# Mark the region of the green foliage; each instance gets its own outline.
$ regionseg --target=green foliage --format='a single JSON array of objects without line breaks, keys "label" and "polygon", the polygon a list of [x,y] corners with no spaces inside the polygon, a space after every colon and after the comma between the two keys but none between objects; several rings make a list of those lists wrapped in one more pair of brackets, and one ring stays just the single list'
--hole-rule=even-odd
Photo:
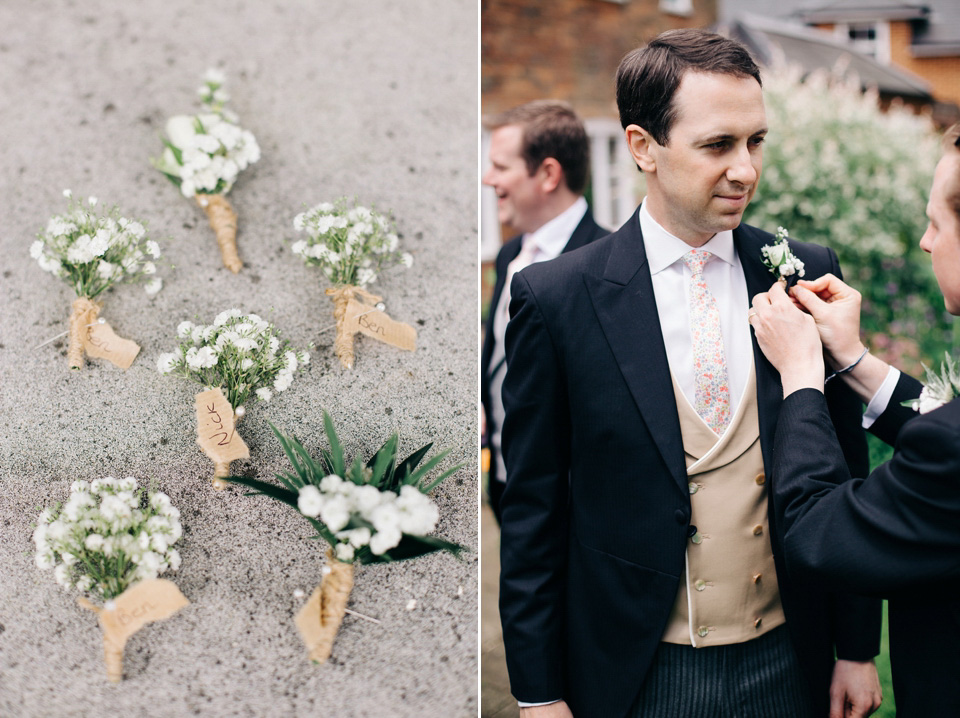
[{"label": "green foliage", "polygon": [[[395,433],[365,462],[358,456],[348,463],[331,417],[325,410],[322,419],[330,448],[321,448],[316,460],[295,437],[284,434],[270,424],[292,467],[292,471],[274,475],[283,486],[245,477],[227,477],[228,481],[246,486],[254,490],[250,495],[265,495],[300,510],[300,490],[306,487],[315,487],[322,493],[330,493],[323,480],[332,475],[338,476],[358,487],[369,486],[379,491],[400,495],[403,487],[412,486],[425,495],[464,465],[459,464],[431,479],[427,477],[448,454],[449,449],[436,454],[421,464],[431,447],[430,442],[400,461],[396,460],[399,438]],[[446,550],[459,557],[465,547],[439,538],[403,532],[398,544],[386,551],[375,553],[369,545],[357,546],[351,558],[353,563],[383,563],[414,558],[440,550]],[[301,513],[316,529],[319,537],[336,547],[350,541],[345,535],[356,529],[367,529],[374,534],[380,529],[362,511],[352,510],[346,524],[334,530],[320,519]]]},{"label": "green foliage", "polygon": [[926,228],[925,208],[939,151],[939,139],[928,117],[915,116],[910,110],[895,106],[881,113],[875,92],[862,93],[856,79],[835,74],[813,74],[801,82],[799,69],[781,69],[765,73],[764,88],[770,132],[764,150],[764,173],[744,220],[769,231],[781,224],[793,238],[825,244],[836,250],[847,281],[863,294],[862,329],[875,353],[916,375],[920,358],[942,355],[943,351],[957,346],[928,257],[917,245]]}]

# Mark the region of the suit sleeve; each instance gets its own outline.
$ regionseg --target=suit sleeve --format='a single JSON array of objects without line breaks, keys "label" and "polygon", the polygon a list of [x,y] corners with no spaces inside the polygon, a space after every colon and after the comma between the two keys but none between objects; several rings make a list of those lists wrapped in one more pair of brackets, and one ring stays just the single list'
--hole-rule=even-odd
[{"label": "suit sleeve", "polygon": [[[882,604],[880,600],[856,594],[836,593],[831,598],[834,610],[834,639],[838,659],[868,660],[879,654],[882,623]],[[862,427],[862,405],[858,396],[842,381],[833,380],[825,388],[825,397],[832,425],[835,429],[843,455],[843,461],[850,475],[866,476],[869,471],[869,454],[864,431]],[[832,273],[842,280],[842,274],[837,257],[832,249],[828,249]]]},{"label": "suit sleeve", "polygon": [[507,373],[502,390],[506,414],[502,442],[509,477],[502,499],[500,612],[512,693],[520,701],[534,703],[556,700],[564,696],[562,657],[565,606],[564,602],[567,547],[567,519],[570,428],[567,393],[559,355],[534,292],[522,272],[515,277],[511,286],[511,319],[506,333]]},{"label": "suit sleeve", "polygon": [[776,499],[782,506],[787,564],[791,573],[836,587],[887,596],[918,590],[920,586],[956,588],[960,579],[960,445],[960,426],[954,406],[916,418],[901,429],[893,459],[877,468],[867,479],[850,479],[820,393],[808,388],[789,395],[782,408],[776,436],[778,479]]}]

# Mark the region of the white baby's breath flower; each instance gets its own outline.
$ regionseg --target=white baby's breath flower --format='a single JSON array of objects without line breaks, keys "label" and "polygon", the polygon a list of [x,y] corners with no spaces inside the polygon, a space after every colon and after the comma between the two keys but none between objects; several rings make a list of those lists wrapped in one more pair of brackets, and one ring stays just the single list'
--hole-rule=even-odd
[{"label": "white baby's breath flower", "polygon": [[163,285],[163,280],[160,278],[155,278],[146,284],[144,288],[146,293],[150,296],[154,296],[162,289]]},{"label": "white baby's breath flower", "polygon": [[320,513],[323,507],[324,501],[319,490],[314,486],[308,485],[303,487],[299,490],[298,503],[298,508],[301,513],[312,518],[316,518]]},{"label": "white baby's breath flower", "polygon": [[262,401],[269,402],[273,395],[271,389],[267,387],[261,387],[255,391],[256,396]]}]

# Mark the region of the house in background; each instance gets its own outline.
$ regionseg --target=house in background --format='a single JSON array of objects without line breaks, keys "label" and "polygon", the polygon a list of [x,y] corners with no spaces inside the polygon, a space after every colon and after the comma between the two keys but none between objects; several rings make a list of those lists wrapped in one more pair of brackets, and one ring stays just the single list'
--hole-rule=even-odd
[{"label": "house in background", "polygon": [[[536,99],[557,99],[569,102],[584,120],[591,143],[591,183],[589,191],[593,214],[600,224],[614,230],[627,220],[636,207],[635,186],[638,173],[624,143],[615,102],[615,72],[623,56],[665,30],[683,27],[705,27],[716,23],[716,0],[481,0],[481,99],[483,116],[490,116]],[[500,228],[497,218],[495,193],[485,186],[481,193],[481,262],[493,261],[501,243],[501,235],[511,236],[511,228]],[[481,142],[481,171],[485,173],[489,160],[489,133],[483,131]]]},{"label": "house in background", "polygon": [[943,127],[960,120],[960,4],[957,0],[930,0],[912,3],[893,0],[779,0],[775,5],[766,0],[719,0],[718,11],[721,29],[748,44],[761,62],[769,62],[771,50],[810,71],[819,67],[830,68],[844,54],[850,68],[860,76],[863,86],[877,86],[883,101],[899,98],[918,109],[929,109],[938,125]]}]

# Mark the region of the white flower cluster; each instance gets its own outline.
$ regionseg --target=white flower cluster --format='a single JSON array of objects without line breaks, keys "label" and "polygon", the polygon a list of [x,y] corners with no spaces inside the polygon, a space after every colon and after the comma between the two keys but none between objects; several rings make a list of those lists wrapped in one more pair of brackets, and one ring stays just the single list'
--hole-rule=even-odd
[{"label": "white flower cluster", "polygon": [[795,275],[802,278],[805,274],[804,263],[791,252],[788,242],[788,231],[781,226],[777,231],[776,236],[777,242],[772,245],[764,245],[761,249],[764,265],[779,278]]},{"label": "white flower cluster", "polygon": [[223,74],[216,70],[210,70],[205,77],[205,86],[200,89],[206,112],[196,115],[179,115],[171,117],[166,124],[166,147],[160,159],[154,162],[155,166],[179,186],[181,193],[188,198],[198,194],[226,194],[232,187],[239,173],[260,159],[260,148],[251,132],[240,127],[234,114],[221,108],[228,97],[222,89]]},{"label": "white flower cluster", "polygon": [[392,229],[384,216],[363,206],[347,207],[345,198],[335,203],[322,203],[294,217],[293,226],[297,232],[305,232],[306,238],[294,242],[291,248],[294,253],[302,257],[308,265],[319,266],[334,285],[366,286],[375,281],[380,271],[390,265],[399,263],[407,267],[412,266],[413,258],[409,253],[398,251],[399,237]]},{"label": "white flower cluster", "polygon": [[939,374],[924,364],[927,381],[918,399],[904,403],[920,413],[924,414],[939,408],[960,397],[960,362],[955,362],[948,353],[945,353],[945,359],[941,366],[941,370]]},{"label": "white flower cluster", "polygon": [[274,326],[255,314],[245,315],[238,309],[230,309],[219,314],[211,325],[199,325],[186,320],[177,326],[178,338],[185,340],[175,352],[160,354],[157,363],[158,372],[165,375],[173,374],[193,379],[207,386],[224,388],[233,408],[242,405],[252,391],[260,401],[270,401],[274,391],[281,392],[290,387],[295,372],[310,363],[309,352],[292,350],[276,336]]},{"label": "white flower cluster", "polygon": [[168,570],[177,571],[181,561],[178,551],[170,547],[182,536],[179,510],[172,505],[168,496],[161,492],[150,493],[144,506],[143,494],[133,477],[118,479],[109,477],[91,482],[73,481],[69,499],[61,508],[46,509],[40,514],[33,538],[36,549],[36,565],[41,569],[53,569],[57,582],[66,589],[74,588],[109,599],[118,595],[133,583],[154,578]]},{"label": "white flower cluster", "polygon": [[[156,274],[155,260],[162,256],[157,241],[147,239],[145,226],[140,222],[120,216],[116,207],[105,213],[94,210],[98,202],[97,197],[89,197],[85,203],[71,203],[67,214],[53,216],[30,248],[30,253],[42,269],[67,280],[73,285],[78,296],[93,299],[116,282],[137,280]],[[145,283],[145,291],[152,296],[161,290],[163,282],[160,278],[153,277]],[[71,190],[64,190],[64,196],[71,199]]]},{"label": "white flower cluster", "polygon": [[322,479],[319,486],[307,485],[299,490],[298,507],[303,515],[321,520],[339,540],[334,548],[336,559],[347,562],[352,561],[356,550],[368,545],[373,554],[380,555],[397,546],[405,534],[423,536],[434,530],[439,517],[438,510],[432,501],[414,486],[403,486],[398,494],[391,491],[382,491],[371,485],[358,485],[332,474]]}]

